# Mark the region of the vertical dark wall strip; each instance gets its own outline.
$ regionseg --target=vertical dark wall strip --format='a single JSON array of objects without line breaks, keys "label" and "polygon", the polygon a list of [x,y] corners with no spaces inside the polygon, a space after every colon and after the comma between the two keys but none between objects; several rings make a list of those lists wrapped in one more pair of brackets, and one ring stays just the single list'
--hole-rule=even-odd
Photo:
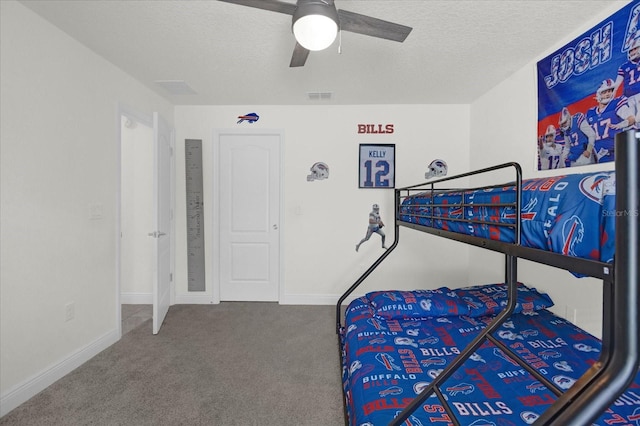
[{"label": "vertical dark wall strip", "polygon": [[188,291],[205,291],[205,252],[203,190],[202,142],[202,140],[186,139],[185,144],[186,211],[188,268]]}]

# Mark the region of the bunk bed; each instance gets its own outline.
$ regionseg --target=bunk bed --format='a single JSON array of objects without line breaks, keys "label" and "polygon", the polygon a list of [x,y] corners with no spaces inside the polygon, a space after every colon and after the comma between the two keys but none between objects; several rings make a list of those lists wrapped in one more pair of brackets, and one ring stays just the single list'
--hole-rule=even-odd
[{"label": "bunk bed", "polygon": [[[342,296],[336,306],[336,330],[339,336],[346,424],[359,426],[440,424],[480,426],[526,424],[563,426],[572,425],[640,425],[639,320],[638,266],[640,262],[638,243],[640,200],[639,191],[640,133],[629,131],[617,134],[615,171],[523,180],[520,165],[510,163],[395,190],[395,237],[392,246],[380,256]],[[428,290],[402,291],[391,289],[371,292],[350,302],[346,308],[342,304],[398,246],[400,228],[408,228],[505,254],[505,281],[460,289],[427,284]],[[517,281],[517,259],[525,259],[603,281],[602,341],[548,310],[553,304],[551,297]],[[515,177],[510,183],[463,189],[449,186],[455,181],[467,181],[511,168]],[[573,196],[580,192],[584,202]]]}]

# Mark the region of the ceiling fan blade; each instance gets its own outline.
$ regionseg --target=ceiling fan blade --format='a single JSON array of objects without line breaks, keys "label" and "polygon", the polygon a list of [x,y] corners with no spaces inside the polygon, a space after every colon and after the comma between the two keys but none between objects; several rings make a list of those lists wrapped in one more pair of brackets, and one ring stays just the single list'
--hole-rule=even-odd
[{"label": "ceiling fan blade", "polygon": [[402,25],[360,14],[343,10],[338,10],[339,21],[341,30],[352,32],[375,37],[396,41],[403,42],[412,30],[412,28],[407,26]]},{"label": "ceiling fan blade", "polygon": [[241,5],[251,7],[287,14],[291,15],[295,12],[296,8],[296,4],[288,3],[283,1],[275,0],[219,0],[219,1]]},{"label": "ceiling fan blade", "polygon": [[296,42],[290,64],[290,67],[300,67],[304,65],[310,52],[309,50],[303,47],[298,43]]}]

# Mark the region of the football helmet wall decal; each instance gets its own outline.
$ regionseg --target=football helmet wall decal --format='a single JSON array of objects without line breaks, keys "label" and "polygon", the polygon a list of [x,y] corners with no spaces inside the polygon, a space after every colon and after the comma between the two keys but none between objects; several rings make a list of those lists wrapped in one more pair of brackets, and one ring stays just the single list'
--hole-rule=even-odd
[{"label": "football helmet wall decal", "polygon": [[322,180],[329,178],[329,168],[327,164],[322,162],[315,162],[310,169],[311,173],[310,175],[307,175],[307,181]]},{"label": "football helmet wall decal", "polygon": [[425,174],[425,179],[429,179],[433,177],[437,177],[446,176],[448,169],[447,164],[444,160],[436,159],[431,162],[428,167],[428,171]]}]

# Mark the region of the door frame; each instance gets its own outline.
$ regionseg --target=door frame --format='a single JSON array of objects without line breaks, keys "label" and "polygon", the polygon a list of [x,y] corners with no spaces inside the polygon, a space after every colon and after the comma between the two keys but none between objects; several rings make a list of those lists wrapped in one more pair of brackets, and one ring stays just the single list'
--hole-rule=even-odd
[{"label": "door frame", "polygon": [[[153,114],[145,114],[122,103],[118,103],[116,109],[116,153],[117,157],[116,162],[117,167],[116,174],[117,185],[116,190],[116,227],[115,231],[116,251],[115,259],[116,267],[115,304],[118,340],[122,337],[121,287],[122,279],[122,263],[121,259],[122,253],[122,244],[121,240],[122,226],[122,148],[121,150],[122,138],[121,117],[124,116],[141,123],[153,129],[154,125]],[[171,264],[170,268],[173,279],[170,282],[170,303],[172,306],[175,302],[175,200],[175,130],[171,143],[173,154],[171,157],[170,174],[171,190],[170,188],[171,206],[171,220],[170,231],[171,242],[170,253]],[[148,303],[152,304],[153,300]]]},{"label": "door frame", "polygon": [[212,191],[213,208],[211,209],[213,230],[212,256],[211,254],[213,274],[213,289],[212,304],[220,303],[220,288],[221,284],[220,273],[220,171],[220,136],[225,135],[246,135],[257,136],[262,135],[279,136],[279,160],[280,164],[278,189],[279,193],[278,219],[279,233],[278,254],[279,258],[278,267],[278,304],[284,300],[284,248],[285,227],[284,216],[284,152],[285,138],[283,129],[214,129],[213,136],[213,155],[212,164],[214,168],[212,175],[213,180]]}]

